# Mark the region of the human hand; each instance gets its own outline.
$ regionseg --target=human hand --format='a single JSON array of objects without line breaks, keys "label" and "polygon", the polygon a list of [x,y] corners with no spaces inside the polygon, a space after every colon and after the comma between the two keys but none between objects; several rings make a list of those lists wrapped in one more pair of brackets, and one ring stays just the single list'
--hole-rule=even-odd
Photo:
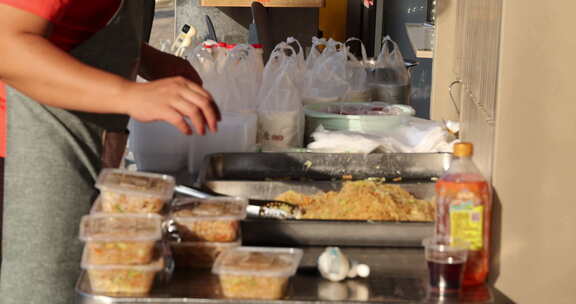
[{"label": "human hand", "polygon": [[132,82],[128,83],[120,98],[125,107],[124,112],[133,118],[142,122],[165,121],[173,125],[183,133],[188,135],[194,133],[184,118],[189,118],[197,133],[201,135],[205,135],[205,125],[213,132],[217,132],[217,123],[220,119],[219,111],[210,94],[197,84],[183,77],[171,77],[145,83],[138,83]]},{"label": "human hand", "polygon": [[367,9],[368,8],[374,4],[374,0],[363,0],[364,5]]}]

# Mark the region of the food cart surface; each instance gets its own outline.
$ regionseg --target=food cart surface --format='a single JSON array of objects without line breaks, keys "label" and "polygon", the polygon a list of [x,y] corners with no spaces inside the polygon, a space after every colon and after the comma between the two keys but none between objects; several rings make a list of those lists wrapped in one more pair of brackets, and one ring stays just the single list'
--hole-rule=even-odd
[{"label": "food cart surface", "polygon": [[[351,279],[341,282],[331,282],[322,278],[316,269],[316,259],[324,248],[320,247],[311,247],[306,249],[297,274],[291,281],[286,297],[281,300],[266,301],[226,299],[222,296],[217,276],[205,271],[177,269],[169,283],[156,285],[149,295],[136,297],[114,297],[103,295],[92,294],[87,277],[82,274],[77,283],[77,304],[130,303],[151,303],[155,304],[182,303],[344,303],[448,303],[431,300],[427,295],[426,286],[427,274],[423,249],[416,248],[342,248],[351,259],[370,265],[372,272],[367,279]],[[512,303],[494,289],[485,285],[464,292],[465,299],[457,303]]]}]

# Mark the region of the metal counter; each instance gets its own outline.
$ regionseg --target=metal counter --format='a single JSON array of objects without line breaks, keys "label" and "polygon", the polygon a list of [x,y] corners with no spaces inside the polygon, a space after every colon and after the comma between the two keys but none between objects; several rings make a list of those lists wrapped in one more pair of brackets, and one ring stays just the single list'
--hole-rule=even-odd
[{"label": "metal counter", "polygon": [[[83,273],[77,283],[77,304],[143,303],[152,304],[197,303],[273,303],[284,304],[341,303],[450,303],[445,300],[441,301],[428,297],[426,290],[426,267],[422,250],[405,248],[400,249],[386,248],[343,248],[344,252],[353,259],[370,265],[372,273],[368,279],[353,279],[337,283],[330,282],[321,278],[315,267],[316,258],[322,251],[323,247],[305,248],[305,254],[297,274],[292,280],[287,295],[283,300],[267,301],[222,299],[218,279],[208,271],[200,272],[193,270],[177,270],[169,283],[156,285],[147,297],[115,297],[91,294],[88,278]],[[495,300],[495,290],[484,285],[464,292],[464,299],[457,303],[510,303],[509,301]]]}]

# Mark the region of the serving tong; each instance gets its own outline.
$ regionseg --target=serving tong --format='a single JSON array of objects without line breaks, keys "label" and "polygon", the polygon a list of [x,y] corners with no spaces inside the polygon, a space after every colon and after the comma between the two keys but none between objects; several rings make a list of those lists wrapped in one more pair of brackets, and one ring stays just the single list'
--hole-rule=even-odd
[{"label": "serving tong", "polygon": [[[283,201],[273,200],[248,199],[247,214],[252,217],[283,219],[300,219],[303,213],[302,209],[297,205]],[[182,185],[176,185],[174,189],[176,193],[196,198],[204,199],[209,198],[214,198],[219,196],[201,191],[197,189]]]}]

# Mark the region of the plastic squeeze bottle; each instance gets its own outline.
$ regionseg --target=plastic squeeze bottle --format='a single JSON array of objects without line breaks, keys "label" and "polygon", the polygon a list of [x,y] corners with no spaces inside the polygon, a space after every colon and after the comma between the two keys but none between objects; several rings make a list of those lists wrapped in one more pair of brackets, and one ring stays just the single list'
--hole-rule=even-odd
[{"label": "plastic squeeze bottle", "polygon": [[463,285],[470,286],[481,284],[485,282],[489,268],[489,255],[491,208],[491,195],[490,186],[473,162],[471,158],[473,154],[473,144],[465,142],[454,144],[453,158],[448,170],[436,184],[436,201],[437,205],[436,220],[436,232],[437,236],[463,239],[469,243],[468,259],[465,268]]}]

